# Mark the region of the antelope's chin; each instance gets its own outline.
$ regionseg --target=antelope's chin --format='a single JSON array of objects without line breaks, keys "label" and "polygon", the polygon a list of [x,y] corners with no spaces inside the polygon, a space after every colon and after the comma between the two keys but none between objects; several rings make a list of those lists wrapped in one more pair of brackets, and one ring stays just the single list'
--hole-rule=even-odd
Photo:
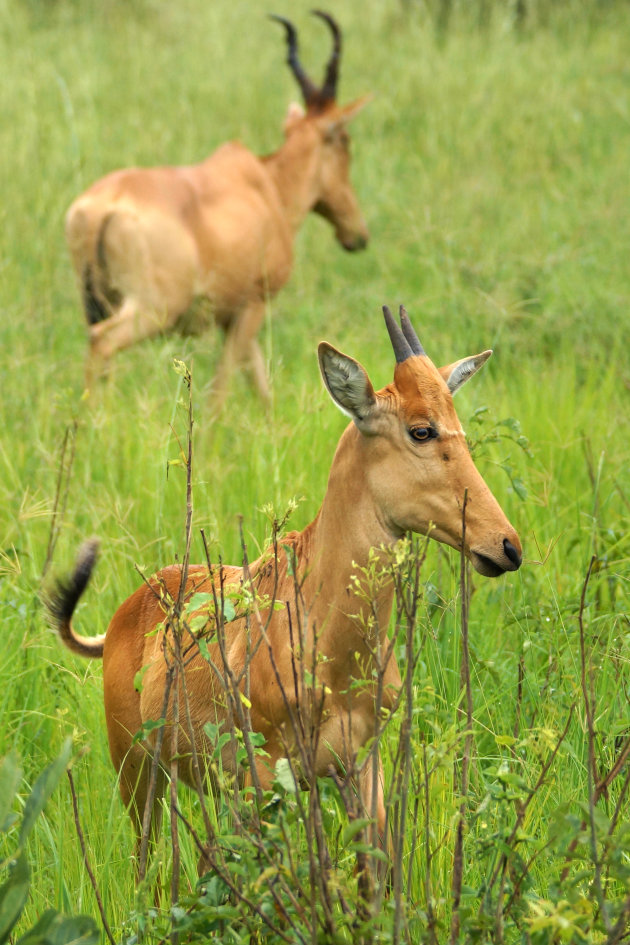
[{"label": "antelope's chin", "polygon": [[508,570],[513,570],[513,568],[504,567],[491,558],[477,552],[471,551],[470,559],[476,571],[486,577],[499,577]]},{"label": "antelope's chin", "polygon": [[343,238],[339,237],[339,241],[344,250],[350,252],[355,252],[360,251],[366,248],[368,244],[368,239],[365,235],[361,235],[351,238]]}]

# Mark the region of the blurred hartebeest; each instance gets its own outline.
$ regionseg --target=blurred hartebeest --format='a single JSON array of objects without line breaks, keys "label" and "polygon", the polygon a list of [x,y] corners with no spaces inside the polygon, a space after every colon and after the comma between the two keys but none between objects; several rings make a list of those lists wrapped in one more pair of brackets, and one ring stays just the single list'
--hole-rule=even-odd
[{"label": "blurred hartebeest", "polygon": [[306,110],[292,104],[284,125],[285,139],[279,151],[259,158],[237,141],[226,143],[199,164],[189,166],[123,169],[106,175],[75,200],[67,213],[66,232],[72,260],[81,288],[90,336],[85,381],[89,389],[115,353],[141,340],[174,329],[199,331],[204,319],[196,321],[190,311],[194,300],[205,299],[226,337],[222,358],[214,384],[220,398],[236,363],[249,365],[262,398],[268,398],[268,385],[263,357],[256,337],[264,318],[265,302],[287,282],[292,268],[294,235],[311,209],[331,222],[340,243],[347,251],[365,248],[369,235],[349,178],[350,157],[347,124],[366,102],[364,98],[342,108],[335,102],[341,46],[340,30],[330,14],[314,11],[328,24],[333,36],[333,51],[320,89],[308,77],[299,63],[296,30],[288,20],[274,16],[286,29],[289,64],[303,94]]},{"label": "blurred hartebeest", "polygon": [[[267,758],[256,758],[257,783],[269,788],[278,758],[298,753],[293,717],[307,697],[297,663],[306,661],[321,712],[311,777],[350,769],[357,752],[374,734],[377,713],[373,667],[376,652],[389,654],[382,671],[382,709],[394,705],[401,680],[394,650],[386,644],[394,581],[384,579],[371,597],[366,592],[364,574],[375,551],[391,548],[410,530],[463,550],[479,573],[493,578],[521,566],[520,540],[474,465],[451,396],[488,360],[490,350],[437,369],[421,346],[403,309],[400,327],[385,308],[387,325],[397,361],[393,383],[376,393],[362,365],[322,341],[318,356],[324,382],[334,401],[352,420],[337,446],[322,507],[310,526],[284,537],[278,554],[269,549],[246,570],[225,566],[210,573],[206,565],[189,567],[185,595],[224,598],[252,587],[260,604],[259,620],[236,615],[225,622],[222,639],[208,631],[202,651],[193,633],[185,633],[186,669],[178,705],[189,704],[189,717],[182,709],[174,753],[172,733],[163,740],[161,762],[166,771],[176,762],[181,777],[193,784],[192,743],[211,768],[214,749],[205,724],[227,725],[226,678],[240,678],[238,695],[247,696],[253,730],[264,734]],[[120,777],[120,791],[140,837],[156,730],[142,742],[133,737],[149,723],[164,716],[166,659],[173,637],[165,625],[165,601],[178,597],[183,568],[170,566],[157,573],[118,608],[105,635],[91,638],[75,634],[71,617],[94,567],[96,544],[85,544],[71,579],[60,587],[48,605],[64,644],[85,657],[103,657],[105,709],[111,757]],[[381,837],[386,823],[380,772],[364,766],[359,785],[366,811],[375,810]],[[225,771],[233,771],[234,759],[226,747],[222,760]],[[165,717],[173,723],[173,693]],[[376,752],[370,764],[381,767]],[[135,681],[143,671],[141,692]],[[285,605],[275,610],[273,600]],[[153,802],[159,816],[159,799]]]}]

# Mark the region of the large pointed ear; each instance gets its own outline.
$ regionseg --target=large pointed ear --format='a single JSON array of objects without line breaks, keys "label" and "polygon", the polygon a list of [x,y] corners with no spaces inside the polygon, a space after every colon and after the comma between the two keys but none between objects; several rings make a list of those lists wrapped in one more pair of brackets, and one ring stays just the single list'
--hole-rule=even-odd
[{"label": "large pointed ear", "polygon": [[318,347],[319,364],[324,383],[333,400],[343,413],[350,417],[360,429],[364,430],[376,405],[376,397],[373,387],[365,370],[358,362],[342,353],[326,342],[321,342]]},{"label": "large pointed ear", "polygon": [[360,98],[344,106],[338,106],[337,109],[338,118],[339,122],[346,124],[355,118],[364,107],[371,102],[374,96],[372,93],[368,93]]},{"label": "large pointed ear", "polygon": [[284,121],[283,128],[284,133],[288,134],[296,124],[297,125],[305,116],[305,111],[301,104],[295,102],[291,102],[288,108],[287,114]]},{"label": "large pointed ear", "polygon": [[341,106],[334,104],[332,108],[325,111],[322,117],[323,126],[327,135],[331,135],[346,125],[372,100],[373,96],[369,94],[345,106]]},{"label": "large pointed ear", "polygon": [[492,354],[492,350],[487,350],[479,354],[461,359],[447,366],[442,367],[438,370],[446,382],[451,394],[455,394],[459,389],[465,383],[482,367]]}]

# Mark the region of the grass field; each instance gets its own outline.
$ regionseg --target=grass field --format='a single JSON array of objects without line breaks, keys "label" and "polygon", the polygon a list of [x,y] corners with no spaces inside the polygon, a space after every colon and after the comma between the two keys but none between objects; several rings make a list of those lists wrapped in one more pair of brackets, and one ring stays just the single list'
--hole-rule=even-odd
[{"label": "grass field", "polygon": [[[374,99],[353,124],[353,178],[372,236],[364,254],[343,254],[326,223],[310,217],[298,240],[291,283],[271,302],[262,338],[274,395],[268,414],[243,378],[237,378],[227,409],[213,420],[208,391],[218,356],[219,336],[156,339],[123,353],[96,399],[83,398],[84,325],[63,237],[63,215],[74,196],[108,170],[132,164],[193,163],[226,139],[238,138],[261,155],[279,146],[285,109],[297,94],[286,66],[283,34],[254,0],[214,3],[0,1],[0,179],[3,185],[0,237],[0,622],[0,755],[15,749],[23,762],[24,791],[70,733],[76,741],[74,771],[84,828],[109,919],[118,939],[133,926],[132,842],[107,754],[99,666],[71,657],[48,630],[39,600],[43,577],[69,569],[81,539],[94,533],[103,542],[100,563],[77,618],[84,632],[102,633],[116,607],[139,583],[136,563],[150,572],[184,551],[185,477],[172,462],[184,431],[181,380],[171,366],[175,356],[192,365],[195,420],[193,557],[202,559],[201,526],[225,561],[240,561],[239,515],[251,558],[269,536],[266,503],[281,511],[297,496],[293,527],[306,526],[318,509],[344,419],[330,402],[319,377],[315,348],[322,337],[363,362],[377,388],[391,381],[393,361],[379,307],[404,302],[430,355],[439,364],[492,346],[495,357],[456,402],[479,467],[523,539],[525,562],[520,572],[495,582],[474,578],[470,633],[475,732],[465,884],[470,903],[477,903],[517,804],[536,779],[575,706],[565,740],[526,814],[523,845],[534,861],[521,920],[504,928],[505,941],[557,941],[614,941],[592,886],[592,848],[580,840],[571,897],[559,884],[561,843],[547,840],[589,817],[589,729],[580,680],[579,602],[590,560],[597,555],[582,614],[592,685],[598,775],[611,770],[630,728],[630,538],[630,316],[630,11],[623,3],[539,5],[520,31],[510,19],[511,4],[499,5],[485,27],[457,3],[445,35],[436,34],[430,4],[337,0],[333,11],[345,31],[340,100],[374,92]],[[445,746],[460,697],[459,562],[455,554],[433,545],[424,566],[423,653],[417,679],[417,745]],[[82,863],[66,784],[61,782],[28,848],[35,878],[23,920],[25,928],[48,906],[97,916],[94,895]],[[444,769],[431,788],[434,906],[447,939],[453,849],[449,831],[459,805],[450,772],[460,749],[444,749]],[[300,0],[284,12],[299,25],[304,63],[318,77],[329,50],[328,33]],[[605,876],[615,923],[630,892],[630,871],[623,845],[597,837],[595,859],[614,848],[617,865]],[[598,805],[601,830],[618,836],[629,817],[623,765]],[[422,941],[422,853],[408,898],[417,912],[412,941]],[[499,940],[491,928],[479,940]]]}]

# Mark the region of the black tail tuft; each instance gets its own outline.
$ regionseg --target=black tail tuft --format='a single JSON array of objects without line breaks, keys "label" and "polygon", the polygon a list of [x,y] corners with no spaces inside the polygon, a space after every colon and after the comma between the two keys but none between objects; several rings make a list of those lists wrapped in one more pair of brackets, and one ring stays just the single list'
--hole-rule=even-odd
[{"label": "black tail tuft", "polygon": [[89,539],[81,546],[73,572],[69,578],[57,581],[55,588],[44,602],[56,628],[71,621],[74,610],[88,583],[98,555],[98,539]]},{"label": "black tail tuft", "polygon": [[109,313],[107,309],[95,294],[92,270],[88,263],[83,272],[83,299],[85,315],[89,326],[105,320],[109,317]]}]

